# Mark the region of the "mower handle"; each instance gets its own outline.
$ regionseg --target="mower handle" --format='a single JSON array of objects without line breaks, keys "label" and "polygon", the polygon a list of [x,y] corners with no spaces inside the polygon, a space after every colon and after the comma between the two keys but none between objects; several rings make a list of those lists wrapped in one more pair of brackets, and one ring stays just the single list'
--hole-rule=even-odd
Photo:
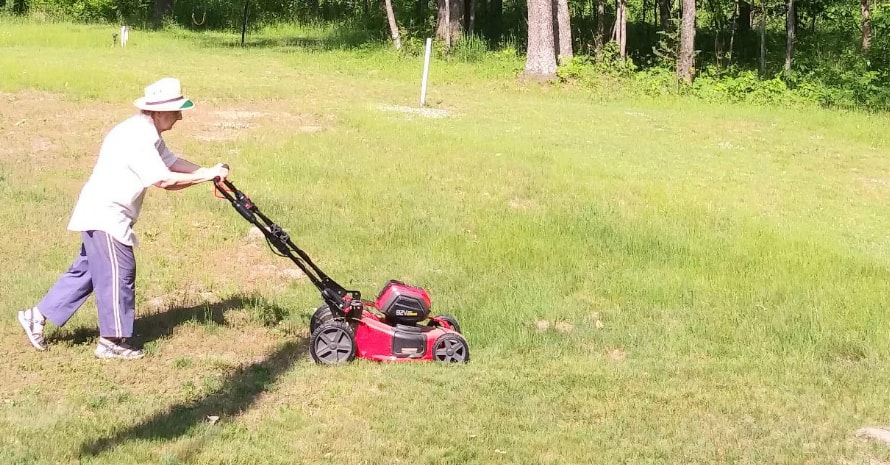
[{"label": "mower handle", "polygon": [[[214,184],[219,185],[220,181],[220,177],[218,176],[217,176],[212,179],[212,180]],[[223,163],[222,166],[224,168],[228,170],[230,169],[229,165],[227,163]]]},{"label": "mower handle", "polygon": [[[229,179],[223,180],[219,177],[214,177],[213,181],[215,189],[230,203],[240,215],[263,232],[267,240],[278,251],[280,255],[289,257],[306,275],[315,286],[321,291],[323,300],[336,312],[343,315],[361,315],[361,305],[352,305],[352,301],[361,304],[361,294],[357,291],[348,291],[325,274],[311,259],[307,254],[296,246],[284,230],[261,212],[247,195],[242,192]],[[222,167],[229,168],[226,163]],[[350,298],[346,299],[347,294]]]}]

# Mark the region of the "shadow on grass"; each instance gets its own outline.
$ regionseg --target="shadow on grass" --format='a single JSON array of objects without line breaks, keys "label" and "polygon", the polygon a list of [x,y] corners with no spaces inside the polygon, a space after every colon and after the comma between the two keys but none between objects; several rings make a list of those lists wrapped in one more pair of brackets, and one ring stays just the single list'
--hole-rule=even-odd
[{"label": "shadow on grass", "polygon": [[[354,50],[378,44],[383,48],[387,46],[385,41],[371,35],[364,30],[344,28],[333,30],[319,37],[304,35],[280,35],[260,34],[252,35],[248,33],[244,44],[245,48],[256,48],[292,50],[296,49],[313,52],[336,50]],[[215,35],[206,35],[196,37],[196,42],[205,48],[241,48],[240,35],[228,37]]]},{"label": "shadow on grass", "polygon": [[[218,302],[176,307],[156,313],[140,316],[138,310],[134,328],[133,343],[138,346],[172,335],[174,328],[188,322],[203,324],[212,323],[225,325],[225,313],[231,310],[248,309],[253,313],[252,318],[267,326],[272,326],[281,321],[288,312],[286,309],[270,304],[263,297],[237,294]],[[65,343],[77,345],[91,342],[98,338],[99,334],[96,328],[79,327],[70,330],[61,328],[47,338],[49,343]]]},{"label": "shadow on grass", "polygon": [[173,439],[184,435],[206,421],[209,416],[218,416],[223,422],[250,408],[262,393],[268,391],[277,380],[290,369],[295,361],[304,357],[307,344],[303,337],[282,344],[264,359],[238,368],[227,374],[220,388],[195,401],[177,404],[167,410],[156,414],[140,423],[107,436],[83,443],[80,447],[79,457],[96,456],[129,441],[138,440],[156,441]]}]

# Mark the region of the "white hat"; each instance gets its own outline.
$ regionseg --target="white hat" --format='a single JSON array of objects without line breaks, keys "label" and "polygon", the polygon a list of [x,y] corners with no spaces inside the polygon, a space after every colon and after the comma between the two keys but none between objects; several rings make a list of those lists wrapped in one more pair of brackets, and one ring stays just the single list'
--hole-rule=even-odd
[{"label": "white hat", "polygon": [[194,107],[193,102],[182,95],[181,86],[179,79],[167,77],[159,80],[146,87],[144,96],[134,101],[134,105],[142,110],[159,111],[177,111],[189,109]]}]

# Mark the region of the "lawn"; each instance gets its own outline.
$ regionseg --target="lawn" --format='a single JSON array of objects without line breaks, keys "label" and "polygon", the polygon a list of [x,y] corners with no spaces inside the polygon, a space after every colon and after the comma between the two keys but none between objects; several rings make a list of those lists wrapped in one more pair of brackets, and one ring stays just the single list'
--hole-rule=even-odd
[{"label": "lawn", "polygon": [[[329,31],[282,27],[251,33],[243,49],[236,34],[132,31],[127,49],[110,47],[113,28],[3,20],[0,24],[0,176],[4,302],[0,333],[0,464],[383,464],[862,464],[890,462],[890,448],[855,434],[862,427],[889,424],[890,326],[885,312],[890,294],[890,165],[887,115],[830,111],[812,107],[778,108],[722,105],[681,98],[649,98],[631,90],[524,83],[516,78],[523,58],[500,53],[473,64],[436,55],[431,66],[427,114],[417,111],[423,57],[374,46],[345,46]],[[79,238],[64,227],[107,129],[132,113],[145,84],[167,75],[179,77],[196,106],[165,138],[174,151],[198,164],[230,163],[233,180],[333,277],[371,297],[391,277],[426,287],[436,312],[456,316],[471,346],[469,365],[355,363],[331,367],[313,365],[307,353],[308,320],[321,298],[309,281],[249,234],[249,225],[206,185],[178,192],[150,191],[139,224],[136,341],[149,352],[145,360],[117,363],[93,359],[97,322],[92,299],[64,328],[50,328],[48,353],[33,351],[15,320],[15,312],[36,302],[73,259]]]}]

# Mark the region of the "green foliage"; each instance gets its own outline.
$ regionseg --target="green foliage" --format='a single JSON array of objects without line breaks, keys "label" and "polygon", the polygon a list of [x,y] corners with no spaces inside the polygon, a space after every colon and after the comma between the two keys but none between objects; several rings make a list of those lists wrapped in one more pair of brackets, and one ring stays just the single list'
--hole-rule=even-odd
[{"label": "green foliage", "polygon": [[92,23],[102,23],[106,22],[123,24],[141,24],[147,18],[146,14],[152,3],[148,0],[31,0],[30,7],[32,14],[55,20],[61,20],[72,19],[79,22]]},{"label": "green foliage", "polygon": [[670,28],[664,29],[657,31],[658,40],[656,44],[653,48],[653,59],[652,61],[655,66],[660,66],[668,69],[672,69],[676,68],[679,53],[680,39],[680,19],[672,19]]},{"label": "green foliage", "polygon": [[471,34],[463,37],[453,43],[450,51],[449,56],[462,62],[469,63],[476,63],[480,62],[486,58],[488,54],[488,45],[480,36]]},{"label": "green foliage", "polygon": [[575,55],[569,62],[561,64],[557,70],[557,76],[563,81],[573,81],[585,84],[595,84],[603,77],[618,78],[631,76],[638,69],[630,57],[621,58],[618,45],[614,42],[607,42],[598,57],[583,55]]}]

